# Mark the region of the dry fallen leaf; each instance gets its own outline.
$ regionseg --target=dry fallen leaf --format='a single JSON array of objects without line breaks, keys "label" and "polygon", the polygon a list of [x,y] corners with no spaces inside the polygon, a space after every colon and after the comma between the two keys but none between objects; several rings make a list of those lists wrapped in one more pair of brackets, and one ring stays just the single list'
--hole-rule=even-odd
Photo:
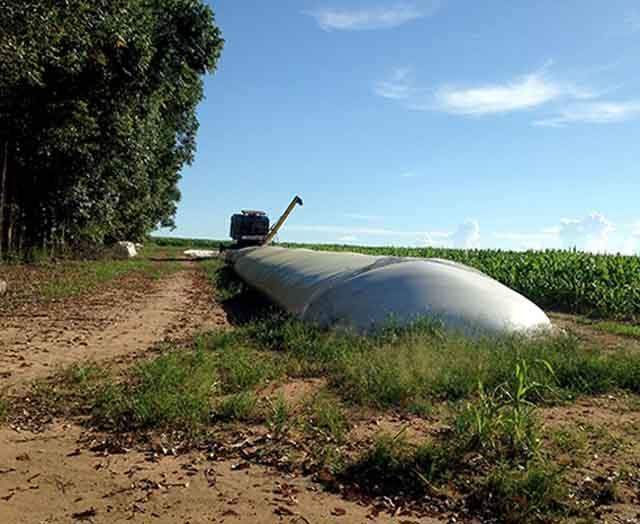
[{"label": "dry fallen leaf", "polygon": [[91,517],[96,516],[97,512],[97,510],[93,507],[92,507],[88,509],[80,512],[77,512],[72,514],[72,518],[82,520],[87,519]]},{"label": "dry fallen leaf", "polygon": [[275,514],[279,516],[294,516],[295,514],[294,512],[287,508],[283,506],[278,506],[278,507],[274,509],[274,514]]}]

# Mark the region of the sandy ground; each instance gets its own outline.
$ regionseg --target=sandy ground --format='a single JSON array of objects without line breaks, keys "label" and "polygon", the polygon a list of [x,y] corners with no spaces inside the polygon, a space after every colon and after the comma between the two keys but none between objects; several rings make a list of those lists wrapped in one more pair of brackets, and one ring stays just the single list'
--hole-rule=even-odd
[{"label": "sandy ground", "polygon": [[131,358],[145,351],[158,342],[228,325],[224,310],[212,300],[203,300],[199,292],[204,284],[193,263],[184,262],[185,269],[165,278],[157,280],[135,276],[124,278],[121,286],[90,296],[65,300],[36,312],[12,314],[8,312],[0,318],[0,389],[50,374],[56,368],[85,360],[111,360],[121,357]]},{"label": "sandy ground", "polygon": [[371,508],[346,501],[325,492],[307,479],[294,477],[259,466],[240,461],[218,460],[203,452],[177,456],[159,456],[132,451],[112,455],[102,451],[92,451],[92,437],[75,426],[54,425],[43,433],[37,434],[0,430],[0,511],[3,523],[137,522],[148,523],[260,523],[399,522],[430,522],[430,519],[395,518],[387,514],[371,517]]},{"label": "sandy ground", "polygon": [[[119,450],[112,454],[97,445],[100,437],[77,425],[56,421],[36,434],[16,426],[0,427],[0,520],[1,524],[24,523],[124,522],[185,523],[283,523],[438,522],[434,520],[377,512],[371,507],[344,500],[339,496],[325,492],[308,478],[298,478],[266,467],[215,457],[203,452],[192,452],[178,456]],[[123,277],[116,286],[111,285],[90,296],[72,298],[27,311],[5,312],[0,317],[0,391],[16,390],[29,381],[49,375],[57,369],[78,361],[99,360],[127,364],[142,356],[154,345],[166,340],[187,340],[198,332],[229,327],[227,313],[213,298],[212,290],[193,262],[185,262],[182,270],[158,280],[136,276]]]}]

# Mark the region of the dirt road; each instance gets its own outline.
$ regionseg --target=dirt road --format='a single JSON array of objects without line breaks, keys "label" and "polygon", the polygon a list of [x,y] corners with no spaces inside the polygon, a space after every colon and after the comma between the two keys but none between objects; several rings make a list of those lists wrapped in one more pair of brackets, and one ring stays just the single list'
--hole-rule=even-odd
[{"label": "dirt road", "polygon": [[[0,425],[0,514],[2,523],[144,522],[173,523],[227,522],[232,523],[290,523],[431,522],[425,518],[394,517],[326,492],[307,478],[298,478],[260,466],[215,457],[196,451],[178,456],[129,450],[108,450],[100,446],[100,435],[68,421],[57,420],[36,433],[17,426]],[[92,360],[129,364],[144,356],[154,345],[166,340],[188,340],[197,332],[229,328],[226,311],[215,301],[211,286],[195,263],[185,262],[180,270],[158,280],[139,275],[126,276],[92,294],[67,299],[40,307],[1,312],[0,317],[0,392],[17,391],[34,379],[43,378],[74,362]]]},{"label": "dirt road", "polygon": [[199,331],[227,327],[226,313],[214,300],[194,263],[184,262],[184,269],[158,280],[136,275],[125,277],[118,284],[95,294],[72,298],[48,305],[35,311],[13,313],[9,310],[0,319],[0,389],[50,374],[58,368],[84,360],[133,359],[159,342],[188,336]]}]

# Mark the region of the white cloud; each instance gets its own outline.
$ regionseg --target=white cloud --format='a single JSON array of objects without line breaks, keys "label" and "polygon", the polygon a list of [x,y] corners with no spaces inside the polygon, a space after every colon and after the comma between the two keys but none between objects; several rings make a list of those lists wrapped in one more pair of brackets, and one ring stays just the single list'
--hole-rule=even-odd
[{"label": "white cloud", "polygon": [[638,246],[638,239],[633,237],[629,237],[631,238],[626,239],[620,251],[621,254],[626,255],[640,255],[640,250]]},{"label": "white cloud", "polygon": [[381,97],[395,101],[412,110],[427,111],[439,111],[462,116],[481,116],[536,109],[546,105],[561,103],[569,104],[554,115],[534,121],[534,125],[556,127],[572,123],[613,123],[640,117],[640,100],[634,100],[621,102],[609,101],[594,101],[615,89],[596,89],[553,79],[547,71],[549,64],[537,71],[502,83],[491,83],[474,86],[456,87],[445,85],[433,88],[419,86],[415,81],[415,74],[411,68],[405,67],[396,69],[385,79],[377,81],[373,87],[374,93]]},{"label": "white cloud", "polygon": [[600,213],[594,212],[581,219],[562,219],[558,235],[563,248],[575,248],[586,251],[595,252],[607,252],[609,247],[608,243],[610,234],[616,227]]},{"label": "white cloud", "polygon": [[[540,228],[538,231],[522,232],[493,232],[489,234],[491,240],[482,241],[483,246],[517,250],[537,249],[575,249],[596,253],[607,253],[640,254],[640,222],[620,224],[618,228],[601,213],[594,212],[579,219],[562,219],[558,226]],[[331,225],[290,225],[288,231],[303,233],[316,237],[323,236],[330,242],[337,238],[339,242],[350,243],[357,242],[364,245],[428,246],[466,249],[479,248],[481,243],[480,226],[478,220],[467,220],[452,231],[409,231],[385,228],[354,227]]]},{"label": "white cloud", "polygon": [[408,171],[403,173],[401,175],[402,178],[414,178],[418,175],[416,173],[411,171]]},{"label": "white cloud", "polygon": [[640,117],[640,101],[612,102],[604,101],[570,106],[562,110],[558,115],[548,118],[535,121],[534,124],[539,126],[558,127],[573,123],[586,123],[599,124],[621,122]]},{"label": "white cloud", "polygon": [[354,242],[357,240],[357,237],[352,235],[345,235],[338,238],[339,241],[347,243]]},{"label": "white cloud", "polygon": [[482,115],[503,113],[534,108],[560,99],[585,100],[601,96],[595,90],[553,80],[546,73],[547,65],[540,70],[502,83],[492,83],[474,86],[456,87],[445,85],[434,88],[428,88],[417,85],[411,68],[397,68],[385,79],[377,81],[374,85],[374,93],[384,98],[399,101],[409,109],[439,111],[462,115]]},{"label": "white cloud", "polygon": [[338,7],[322,7],[306,12],[315,19],[319,27],[325,31],[343,30],[356,31],[383,29],[391,29],[423,17],[431,15],[438,9],[438,1],[427,2],[420,8],[413,4],[399,3],[394,5],[369,7],[359,9]]},{"label": "white cloud", "polygon": [[535,73],[505,84],[497,84],[458,89],[447,87],[440,88],[436,91],[435,98],[436,106],[445,111],[458,114],[469,115],[481,115],[493,113],[500,113],[531,108],[546,103],[559,97],[566,93],[561,87],[546,79],[539,74]]},{"label": "white cloud", "polygon": [[480,239],[480,230],[478,220],[469,220],[459,225],[455,232],[450,235],[449,240],[452,246],[455,248],[469,249],[478,247]]},{"label": "white cloud", "polygon": [[504,233],[498,232],[492,233],[492,237],[500,241],[505,241],[507,249],[577,249],[583,251],[598,253],[620,253],[629,255],[638,254],[640,245],[640,221],[636,224],[623,224],[618,227],[614,224],[601,213],[594,212],[580,219],[562,219],[559,226],[547,227],[542,229],[538,232],[512,232]]}]

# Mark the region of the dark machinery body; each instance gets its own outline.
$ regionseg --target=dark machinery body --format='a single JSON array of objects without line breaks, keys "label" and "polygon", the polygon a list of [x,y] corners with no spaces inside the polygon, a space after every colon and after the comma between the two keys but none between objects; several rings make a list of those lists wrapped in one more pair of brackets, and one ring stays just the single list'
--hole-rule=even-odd
[{"label": "dark machinery body", "polygon": [[296,205],[303,205],[302,198],[296,196],[291,202],[288,207],[275,225],[270,228],[270,221],[265,212],[253,210],[244,210],[231,216],[230,236],[235,242],[234,248],[239,248],[253,246],[268,245],[274,238]]},{"label": "dark machinery body", "polygon": [[268,216],[262,211],[244,210],[240,213],[234,214],[231,218],[230,237],[240,246],[259,245],[263,243],[269,232],[270,226],[270,222]]}]

